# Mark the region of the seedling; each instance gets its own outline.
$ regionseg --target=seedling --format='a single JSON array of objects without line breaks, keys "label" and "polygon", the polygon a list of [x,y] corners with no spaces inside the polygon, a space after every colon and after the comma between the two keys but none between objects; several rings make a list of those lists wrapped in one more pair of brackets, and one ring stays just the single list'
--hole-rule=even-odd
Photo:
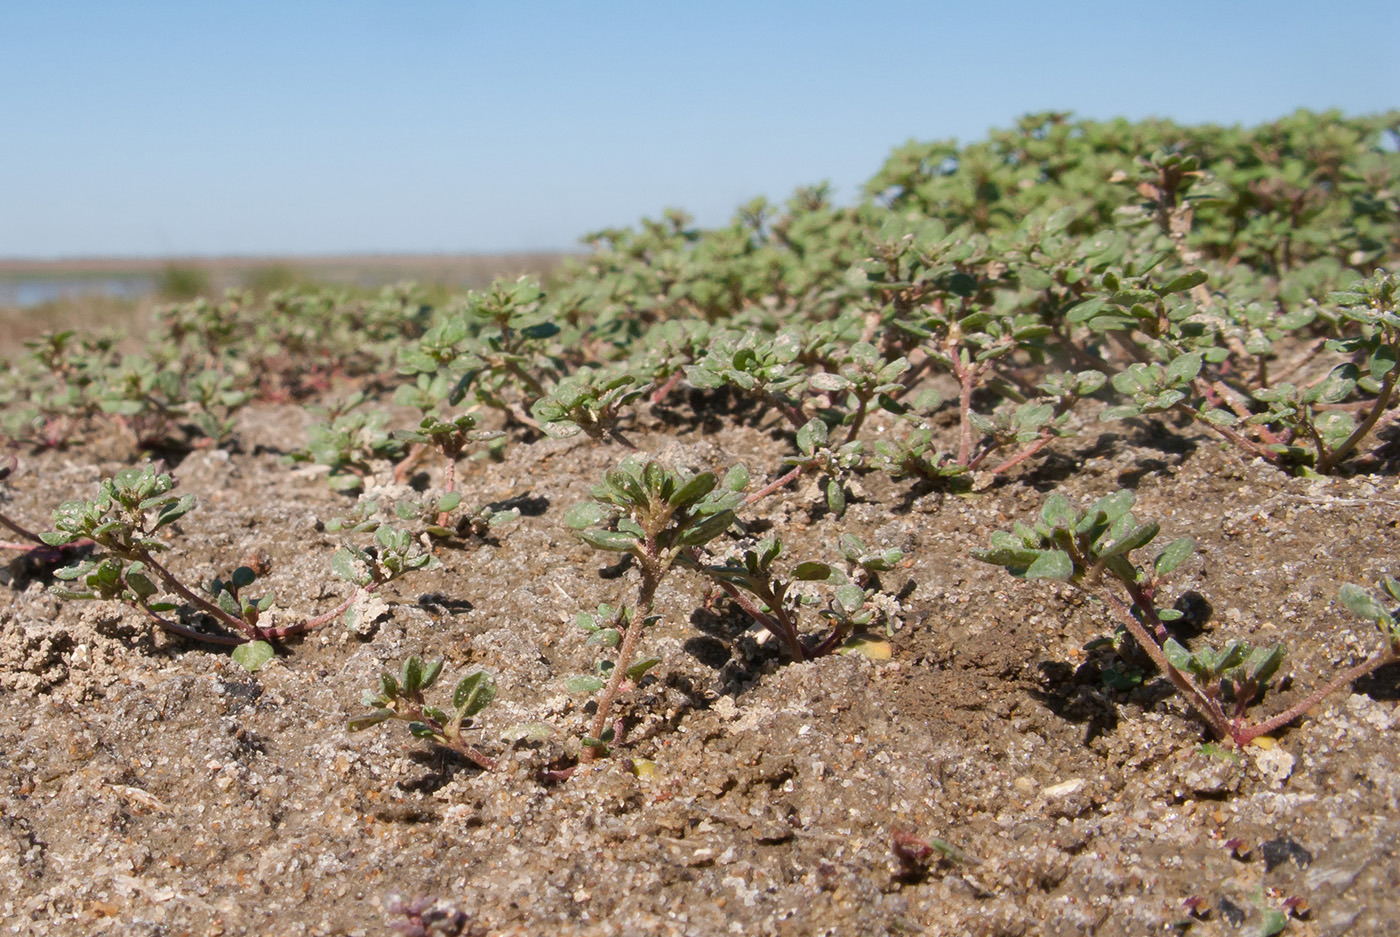
[{"label": "seedling", "polygon": [[[786,577],[774,572],[773,565],[784,547],[779,539],[769,536],[724,564],[704,566],[700,571],[718,583],[747,614],[780,640],[789,657],[797,662],[813,659],[836,651],[853,631],[870,626],[879,612],[873,600],[878,589],[866,589],[829,564],[813,561],[798,563]],[[794,587],[801,582],[826,583],[833,587],[832,596],[819,613],[830,621],[829,632],[814,642],[803,642],[800,632],[800,607],[819,605],[820,597]],[[856,537],[843,537],[843,551],[868,582],[875,571],[888,568],[903,557],[899,550],[870,554]]]},{"label": "seedling", "polygon": [[596,500],[575,505],[564,519],[590,547],[632,556],[642,577],[634,610],[628,613],[617,655],[599,700],[590,735],[585,738],[585,757],[604,746],[610,710],[633,663],[644,625],[652,614],[656,590],[675,564],[689,551],[697,549],[725,532],[735,521],[734,508],[742,501],[749,474],[741,465],[730,469],[722,481],[710,471],[693,475],[681,470],[670,470],[655,462],[629,457],[605,474],[604,482],[591,490]]},{"label": "seedling", "polygon": [[633,374],[625,371],[586,369],[563,379],[532,407],[532,414],[546,434],[555,437],[568,437],[582,432],[594,440],[618,442],[630,449],[637,449],[616,427],[625,408],[648,392],[649,386]]},{"label": "seedling", "polygon": [[307,461],[329,466],[328,484],[334,490],[344,493],[353,493],[363,489],[366,478],[373,476],[381,463],[394,461],[402,455],[403,443],[391,437],[385,428],[389,419],[387,413],[356,409],[366,400],[362,394],[355,393],[339,407],[326,412],[329,422],[312,425],[308,430],[308,447],[290,456],[292,461]]},{"label": "seedling", "polygon": [[[59,570],[55,577],[74,586],[55,590],[66,599],[121,601],[139,610],[161,629],[203,642],[236,646],[249,641],[271,645],[287,637],[319,628],[344,613],[351,628],[364,629],[372,614],[371,595],[383,585],[415,569],[429,568],[437,560],[415,548],[409,533],[374,523],[356,529],[374,531],[376,545],[367,550],[348,543],[332,557],[332,572],[356,586],[350,597],[328,613],[291,625],[269,626],[262,621],[275,602],[271,593],[255,599],[246,593],[258,576],[249,566],[238,566],[227,579],[214,579],[206,597],[186,586],[154,555],[170,549],[170,544],[156,535],[195,508],[194,495],[174,495],[175,479],[149,464],[125,469],[101,482],[98,496],[90,501],[67,501],[54,511],[54,530],[39,534],[44,543],[57,547],[85,541],[106,552]],[[214,619],[226,632],[204,632],[161,616],[177,608],[175,603],[157,600],[162,587]]]},{"label": "seedling", "polygon": [[[443,488],[450,495],[455,493],[455,479],[456,463],[469,444],[504,439],[504,432],[477,429],[478,420],[474,414],[464,413],[450,419],[431,414],[425,415],[416,430],[394,432],[394,438],[429,448],[442,456],[445,462],[445,476]],[[443,514],[452,508],[443,508]]]},{"label": "seedling", "polygon": [[494,700],[496,693],[496,680],[484,671],[476,671],[463,677],[453,689],[449,711],[427,704],[425,694],[438,680],[444,665],[442,660],[426,664],[416,655],[404,660],[398,678],[387,672],[379,674],[377,688],[364,691],[360,705],[371,708],[371,712],[352,718],[347,725],[351,732],[359,732],[392,719],[408,722],[408,730],[416,737],[458,754],[485,770],[495,770],[498,762],[467,741],[466,733],[472,728],[472,720]]},{"label": "seedling", "polygon": [[[1134,640],[1202,718],[1216,738],[1241,746],[1291,723],[1331,693],[1382,666],[1400,660],[1400,630],[1393,615],[1369,593],[1350,584],[1342,587],[1341,600],[1352,612],[1377,624],[1383,635],[1382,645],[1369,659],[1338,674],[1331,682],[1284,712],[1257,724],[1247,722],[1246,710],[1261,699],[1285,658],[1284,646],[1256,647],[1236,639],[1220,649],[1205,647],[1190,651],[1171,634],[1166,623],[1183,617],[1180,611],[1155,606],[1158,578],[1173,571],[1192,555],[1195,546],[1188,537],[1174,541],[1158,554],[1150,567],[1136,564],[1130,554],[1154,541],[1160,529],[1155,522],[1139,523],[1131,513],[1133,494],[1125,489],[1097,501],[1085,512],[1076,511],[1062,494],[1048,497],[1033,528],[1017,521],[1013,533],[994,532],[990,549],[973,551],[974,558],[1003,567],[1019,578],[1060,580],[1102,597]],[[1400,599],[1400,582],[1387,578],[1384,585],[1394,598]],[[1124,602],[1104,580],[1126,592],[1129,602]]]}]

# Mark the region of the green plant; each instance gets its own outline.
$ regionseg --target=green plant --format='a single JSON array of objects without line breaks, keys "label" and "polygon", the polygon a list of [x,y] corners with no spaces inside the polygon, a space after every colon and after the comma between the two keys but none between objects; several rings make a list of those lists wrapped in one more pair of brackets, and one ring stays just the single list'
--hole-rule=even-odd
[{"label": "green plant", "polygon": [[[261,628],[257,618],[263,609],[255,602],[245,611],[237,600],[237,588],[251,583],[251,572],[234,574],[226,592],[221,582],[212,601],[186,587],[154,556],[171,548],[167,542],[154,536],[195,508],[194,495],[173,495],[174,479],[149,464],[123,470],[102,481],[95,499],[66,501],[53,512],[54,530],[39,535],[46,544],[59,547],[85,539],[106,551],[105,555],[82,560],[57,572],[56,577],[75,586],[57,590],[64,598],[118,600],[139,609],[161,629],[205,642],[238,646],[248,640],[271,641],[303,629],[291,628]],[[161,592],[157,582],[235,634],[205,632],[161,617],[161,613],[172,611],[178,606],[168,601],[153,601]]]},{"label": "green plant", "polygon": [[345,493],[353,493],[362,489],[366,479],[375,473],[381,463],[391,462],[402,456],[403,442],[391,437],[386,428],[389,418],[384,412],[359,409],[367,399],[363,393],[356,392],[339,405],[322,411],[328,422],[314,424],[308,428],[308,446],[291,454],[290,460],[311,462],[329,467],[328,484],[332,489]]},{"label": "green plant", "polygon": [[[1173,636],[1167,624],[1182,617],[1181,611],[1155,605],[1160,577],[1173,571],[1194,553],[1194,543],[1188,537],[1173,541],[1147,566],[1135,564],[1130,553],[1151,544],[1160,530],[1155,522],[1139,523],[1132,513],[1133,492],[1123,490],[1098,500],[1085,511],[1077,511],[1062,494],[1050,495],[1033,527],[1017,522],[1013,532],[994,531],[989,549],[972,551],[975,558],[1002,567],[1018,578],[1060,580],[1103,599],[1136,643],[1206,723],[1215,737],[1241,746],[1293,722],[1331,693],[1380,667],[1400,660],[1400,629],[1394,617],[1371,594],[1353,585],[1342,586],[1341,600],[1352,612],[1379,625],[1383,645],[1368,659],[1337,674],[1331,681],[1282,713],[1252,725],[1246,718],[1247,709],[1262,698],[1286,657],[1284,646],[1257,647],[1235,639],[1222,648],[1201,647],[1191,651]],[[1393,597],[1400,600],[1400,583],[1388,578],[1384,584]],[[1129,599],[1125,603],[1108,584],[1121,588]]]},{"label": "green plant", "polygon": [[[38,535],[45,544],[59,547],[86,542],[106,552],[76,562],[54,574],[60,581],[74,584],[55,591],[68,599],[119,601],[138,609],[163,630],[208,643],[236,646],[252,641],[270,646],[292,635],[320,628],[343,614],[349,627],[362,631],[379,611],[371,600],[378,588],[414,570],[429,568],[438,561],[416,548],[409,533],[372,522],[356,527],[356,532],[372,531],[375,543],[366,549],[347,541],[331,558],[332,573],[356,586],[349,598],[330,612],[293,624],[274,626],[262,621],[275,602],[271,593],[255,599],[246,593],[258,576],[250,566],[239,566],[226,578],[213,579],[205,596],[183,584],[155,555],[170,550],[170,544],[159,534],[196,507],[194,495],[174,495],[175,479],[150,464],[124,469],[102,481],[95,499],[66,501],[54,511],[54,530]],[[158,599],[163,587],[224,628],[220,632],[204,631],[162,616],[178,608],[174,602]]]},{"label": "green plant", "polygon": [[[504,432],[477,429],[477,417],[470,413],[463,413],[450,420],[433,414],[425,415],[417,429],[409,431],[394,431],[393,437],[437,452],[445,461],[445,475],[443,488],[449,495],[455,493],[456,462],[469,444],[502,440],[505,436]],[[405,462],[411,461],[411,455]]]},{"label": "green plant", "polygon": [[496,679],[483,671],[476,671],[463,677],[452,690],[449,711],[426,703],[425,692],[433,687],[442,672],[444,660],[426,664],[418,656],[411,656],[403,662],[398,678],[388,672],[380,673],[377,688],[366,690],[361,697],[361,705],[372,708],[370,712],[352,718],[347,725],[351,732],[359,732],[390,720],[406,721],[410,732],[415,736],[458,754],[485,770],[495,770],[498,762],[467,741],[466,734],[472,726],[472,720],[494,700],[496,693]]},{"label": "green plant", "polygon": [[549,436],[568,437],[581,431],[594,440],[616,441],[630,449],[637,449],[617,428],[623,409],[647,393],[650,386],[628,371],[586,369],[564,378],[532,406],[532,415]]},{"label": "green plant", "polygon": [[585,737],[585,757],[604,749],[614,735],[607,718],[631,668],[645,624],[651,620],[656,590],[673,567],[690,553],[726,531],[735,521],[734,509],[742,500],[749,475],[742,465],[729,470],[722,481],[711,472],[695,474],[669,469],[656,462],[629,457],[605,474],[603,483],[591,489],[594,500],[577,504],[565,514],[565,521],[591,547],[632,556],[641,577],[635,607],[619,606],[609,627],[621,634],[616,657],[599,700],[589,736]]},{"label": "green plant", "polygon": [[[780,640],[788,656],[799,662],[824,656],[840,649],[853,631],[870,626],[881,612],[875,599],[878,589],[871,577],[903,559],[900,550],[868,552],[858,538],[846,534],[839,545],[851,566],[871,588],[867,589],[839,569],[822,562],[809,561],[796,564],[786,576],[776,573],[772,567],[784,548],[779,538],[767,537],[721,564],[703,566],[700,571],[718,583],[749,616]],[[812,642],[803,642],[800,629],[801,607],[820,605],[821,597],[797,587],[797,583],[827,583],[831,588],[831,596],[819,613],[831,623],[827,634]]]}]

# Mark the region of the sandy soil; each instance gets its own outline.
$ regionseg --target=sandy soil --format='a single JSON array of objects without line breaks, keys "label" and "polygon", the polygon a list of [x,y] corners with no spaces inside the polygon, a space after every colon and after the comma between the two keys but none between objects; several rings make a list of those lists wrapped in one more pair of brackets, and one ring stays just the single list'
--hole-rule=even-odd
[{"label": "sandy soil", "polygon": [[[668,578],[645,649],[664,661],[624,703],[628,735],[614,756],[549,785],[540,770],[566,753],[586,724],[588,706],[562,683],[594,662],[574,613],[633,595],[636,575],[579,543],[560,518],[622,453],[572,439],[510,444],[504,462],[462,464],[469,499],[521,504],[526,516],[496,542],[470,541],[439,553],[444,565],[392,591],[388,616],[365,638],[332,626],[250,676],[222,651],[155,634],[128,608],[54,599],[44,568],[16,559],[0,589],[0,934],[377,934],[413,932],[397,893],[428,919],[420,933],[646,935],[1259,933],[1266,909],[1303,897],[1309,910],[1288,922],[1287,935],[1390,934],[1400,905],[1400,676],[1391,668],[1326,701],[1268,749],[1211,755],[1200,724],[1159,677],[1128,693],[1103,684],[1106,653],[1083,648],[1113,629],[1105,608],[1055,584],[1020,582],[967,556],[994,529],[1030,516],[1053,488],[1084,502],[1126,485],[1137,490],[1139,516],[1160,519],[1165,537],[1195,536],[1201,552],[1167,582],[1211,639],[1287,640],[1289,681],[1262,708],[1274,712],[1374,645],[1370,631],[1335,603],[1338,585],[1396,573],[1400,487],[1393,473],[1315,481],[1246,462],[1194,431],[1139,422],[1079,441],[1045,465],[974,496],[950,497],[869,474],[842,521],[816,508],[817,494],[801,485],[760,502],[746,519],[783,536],[789,558],[834,560],[842,531],[908,554],[884,585],[904,597],[890,661],[843,655],[795,665],[690,573]],[[253,550],[266,553],[286,622],[332,607],[346,587],[328,573],[337,538],[320,524],[348,506],[314,471],[288,469],[278,454],[301,443],[302,411],[263,407],[245,415],[241,452],[194,452],[173,470],[202,506],[180,522],[170,564],[194,582],[227,572]],[[377,673],[412,653],[447,658],[448,679],[484,667],[500,681],[497,701],[480,719],[480,744],[506,766],[490,774],[427,747],[394,724],[353,736],[344,725]],[[628,435],[644,449],[696,469],[746,463],[758,478],[779,470],[784,446],[755,426],[696,424],[681,411],[644,414]],[[24,455],[5,511],[39,529],[59,500],[91,494],[99,477],[120,467],[94,448]],[[904,864],[891,847],[896,837],[939,838],[961,852],[956,859]],[[530,722],[553,727],[548,740],[506,741]]]}]

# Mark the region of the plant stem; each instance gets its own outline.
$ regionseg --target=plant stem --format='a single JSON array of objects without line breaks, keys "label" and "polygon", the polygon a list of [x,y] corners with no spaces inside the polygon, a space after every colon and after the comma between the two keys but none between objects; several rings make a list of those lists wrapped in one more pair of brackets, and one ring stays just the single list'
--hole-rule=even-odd
[{"label": "plant stem", "polygon": [[1257,737],[1264,735],[1284,726],[1300,717],[1324,699],[1344,686],[1388,664],[1396,663],[1400,658],[1388,644],[1365,661],[1344,671],[1327,684],[1287,710],[1261,723],[1251,726],[1233,726],[1231,734],[1237,745],[1243,746]]},{"label": "plant stem", "polygon": [[[36,534],[13,521],[2,513],[0,513],[0,524],[22,537],[42,546],[47,546],[41,538]],[[21,547],[9,547],[17,549]]]},{"label": "plant stem", "polygon": [[748,506],[753,504],[797,478],[810,466],[807,465],[798,465],[776,480],[770,483],[763,488],[746,497],[743,505]]},{"label": "plant stem", "polygon": [[461,755],[471,761],[484,770],[490,771],[498,769],[498,762],[475,747],[457,739],[449,746],[451,750]]},{"label": "plant stem", "polygon": [[183,625],[164,619],[149,608],[144,601],[129,604],[141,611],[161,629],[181,636],[208,643],[226,646],[237,646],[246,643],[243,639],[226,635],[201,632]]},{"label": "plant stem", "polygon": [[1202,416],[1183,403],[1177,403],[1173,409],[1208,427],[1230,442],[1251,455],[1276,464],[1280,461],[1280,454],[1257,443],[1230,427],[1205,420]]},{"label": "plant stem", "polygon": [[155,570],[167,587],[221,622],[258,640],[266,640],[265,632],[256,626],[230,614],[216,605],[193,592],[185,586],[167,569],[155,559],[148,550],[141,549],[134,558],[145,563]]},{"label": "plant stem", "polygon": [[669,394],[680,381],[683,376],[683,371],[678,369],[669,376],[666,381],[654,390],[650,397],[650,401],[653,405],[660,404]]},{"label": "plant stem", "polygon": [[[638,557],[642,578],[637,605],[623,637],[609,681],[598,701],[597,709],[591,730],[592,738],[601,739],[606,728],[609,711],[619,693],[642,633],[645,620],[653,607],[655,593],[661,578],[661,571],[655,557],[653,538],[649,538],[646,548],[648,555]],[[592,760],[594,748],[590,746],[583,752],[584,760]]]},{"label": "plant stem", "polygon": [[[1012,468],[1033,456],[1052,442],[1056,436],[1052,434],[1044,434],[1020,452],[990,470],[991,474],[998,475]],[[975,468],[975,464],[968,467]]]},{"label": "plant stem", "polygon": [[1105,590],[1104,594],[1120,619],[1145,653],[1149,656],[1162,674],[1168,678],[1188,702],[1208,724],[1218,739],[1223,740],[1233,737],[1232,726],[1218,703],[1206,695],[1168,661],[1160,646],[1132,614],[1130,609],[1113,593]]},{"label": "plant stem", "polygon": [[767,614],[732,583],[718,579],[719,584],[739,607],[759,624],[782,641],[791,657],[798,662],[808,660],[809,656],[801,643],[797,630],[785,616]]},{"label": "plant stem", "polygon": [[856,438],[867,416],[869,399],[867,396],[858,396],[858,408],[854,418],[843,440],[843,443],[848,443]]},{"label": "plant stem", "polygon": [[1397,378],[1400,374],[1400,367],[1392,367],[1387,374],[1373,407],[1367,417],[1342,444],[1319,460],[1316,470],[1323,474],[1329,474],[1342,459],[1346,457],[1375,426],[1385,409],[1395,386]]}]

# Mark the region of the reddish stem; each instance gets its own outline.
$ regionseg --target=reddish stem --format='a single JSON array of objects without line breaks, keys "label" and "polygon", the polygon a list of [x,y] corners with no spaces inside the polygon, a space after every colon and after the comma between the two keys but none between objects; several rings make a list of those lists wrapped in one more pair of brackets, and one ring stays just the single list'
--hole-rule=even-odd
[{"label": "reddish stem", "polygon": [[747,506],[753,504],[797,478],[810,466],[806,465],[796,465],[789,471],[763,488],[746,497],[743,505]]},{"label": "reddish stem", "polygon": [[654,405],[659,404],[664,400],[680,381],[683,377],[683,373],[680,369],[671,374],[669,378],[661,385],[654,390],[650,398],[650,402]]},{"label": "reddish stem", "polygon": [[1300,717],[1328,696],[1350,683],[1386,665],[1400,660],[1393,648],[1386,646],[1365,661],[1344,671],[1327,684],[1287,710],[1261,723],[1251,726],[1232,726],[1231,735],[1236,744],[1242,746],[1259,737],[1284,726]]}]

